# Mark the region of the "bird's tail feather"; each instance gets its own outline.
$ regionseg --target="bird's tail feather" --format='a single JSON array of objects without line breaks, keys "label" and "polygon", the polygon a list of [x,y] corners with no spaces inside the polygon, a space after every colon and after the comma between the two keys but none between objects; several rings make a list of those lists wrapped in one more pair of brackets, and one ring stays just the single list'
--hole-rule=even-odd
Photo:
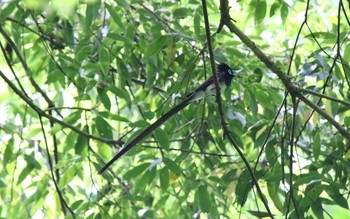
[{"label": "bird's tail feather", "polygon": [[191,101],[193,97],[193,94],[188,96],[184,100],[174,107],[167,112],[156,121],[152,124],[150,125],[132,140],[119,151],[115,156],[98,171],[98,174],[102,174],[107,168],[123,155],[152,132],[175,114],[187,106]]}]

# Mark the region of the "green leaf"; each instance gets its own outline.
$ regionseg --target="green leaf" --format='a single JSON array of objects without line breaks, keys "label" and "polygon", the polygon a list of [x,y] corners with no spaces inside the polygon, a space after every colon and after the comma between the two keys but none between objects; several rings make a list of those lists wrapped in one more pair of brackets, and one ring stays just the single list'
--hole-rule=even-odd
[{"label": "green leaf", "polygon": [[150,170],[147,169],[147,170],[142,176],[140,180],[136,183],[135,188],[135,193],[138,193],[145,190],[145,187],[152,182],[152,181],[155,177],[157,172],[156,168],[153,168]]},{"label": "green leaf", "polygon": [[281,8],[280,7],[280,3],[277,1],[275,1],[272,5],[270,9],[270,17],[274,16],[276,13],[277,9]]},{"label": "green leaf", "polygon": [[151,164],[149,163],[144,163],[140,165],[133,168],[124,174],[123,179],[128,180],[129,180],[138,176],[147,169],[147,167]]},{"label": "green leaf", "polygon": [[91,26],[93,19],[95,19],[96,18],[98,14],[98,10],[100,7],[99,1],[95,1],[91,2],[87,2],[86,6],[85,15],[85,27],[88,28]]},{"label": "green leaf", "polygon": [[[129,81],[127,82],[131,83],[131,75],[128,71],[128,69],[125,63],[124,64],[124,60],[118,57],[117,58],[117,66],[118,72],[121,78],[122,77],[125,81]],[[123,84],[123,79],[119,85],[119,86],[123,86],[126,84]]]},{"label": "green leaf", "polygon": [[181,174],[181,170],[179,166],[173,161],[168,158],[164,158],[163,160],[165,164],[169,169],[170,170],[175,174],[178,176],[182,175]]},{"label": "green leaf", "polygon": [[164,45],[166,45],[168,38],[166,35],[163,35],[161,36],[152,42],[146,50],[144,54],[144,59],[146,59],[153,55],[157,53],[161,50]]},{"label": "green leaf", "polygon": [[123,20],[121,14],[122,13],[117,13],[118,9],[119,8],[114,8],[108,4],[106,3],[104,4],[111,16],[115,23],[123,30],[125,29],[125,28],[121,21]]},{"label": "green leaf", "polygon": [[288,4],[286,4],[283,0],[282,5],[280,13],[281,11],[281,18],[283,22],[284,24],[288,16],[289,11],[289,7]]},{"label": "green leaf", "polygon": [[130,44],[131,43],[130,38],[128,38],[122,35],[115,33],[109,33],[108,32],[107,37],[112,39],[116,41],[120,41],[126,44]]},{"label": "green leaf", "polygon": [[309,34],[305,36],[305,37],[313,40],[314,38],[329,39],[335,39],[336,37],[337,36],[333,33],[327,32],[314,32],[311,34]]},{"label": "green leaf", "polygon": [[158,128],[158,129],[153,132],[155,133],[153,133],[160,146],[164,149],[167,150],[169,149],[170,142],[168,136],[168,135],[165,131],[160,128]]},{"label": "green leaf", "polygon": [[344,208],[349,209],[349,208],[347,200],[341,195],[339,194],[335,196],[332,196],[333,199],[336,204]]},{"label": "green leaf", "polygon": [[298,72],[298,75],[301,77],[308,76],[312,74],[317,67],[317,64],[315,63],[308,63],[304,65],[303,65],[302,69]]},{"label": "green leaf", "polygon": [[160,172],[160,176],[159,176],[161,188],[163,191],[167,190],[167,189],[169,185],[169,169],[166,167],[164,167]]},{"label": "green leaf", "polygon": [[316,198],[311,205],[311,208],[316,217],[316,218],[320,219],[324,219],[324,214],[323,216],[324,211],[323,210],[324,208],[322,206],[322,202],[320,198]]},{"label": "green leaf", "polygon": [[7,187],[7,183],[6,185],[0,178],[0,188],[2,189]]},{"label": "green leaf", "polygon": [[28,166],[27,166],[23,169],[18,177],[17,184],[18,185],[23,182],[23,181],[32,171],[34,166],[30,165]]},{"label": "green leaf", "polygon": [[275,184],[271,183],[267,183],[267,187],[269,195],[272,200],[274,204],[274,205],[278,210],[283,211],[283,205],[280,198],[278,190],[278,188]]},{"label": "green leaf", "polygon": [[232,48],[225,48],[225,49],[227,52],[228,53],[233,55],[237,57],[238,58],[244,58],[247,56],[242,53],[241,52],[241,51],[235,48],[231,47]]},{"label": "green leaf", "polygon": [[71,168],[67,168],[65,172],[63,172],[62,176],[61,174],[60,182],[58,184],[59,189],[63,189],[66,185],[72,181],[76,173],[76,172],[75,168],[69,167]]},{"label": "green leaf", "polygon": [[46,82],[47,84],[52,83],[58,81],[64,80],[65,77],[64,76],[59,70],[55,70],[53,71],[48,73],[47,81]]},{"label": "green leaf", "polygon": [[343,59],[346,63],[350,63],[350,43],[348,43],[347,46],[346,45],[343,55],[344,53],[343,57]]},{"label": "green leaf", "polygon": [[41,165],[39,163],[35,158],[35,154],[33,153],[32,153],[29,155],[25,154],[24,157],[25,161],[26,159],[27,165],[27,166],[31,165],[32,166],[34,167],[32,168],[41,169]]},{"label": "green leaf", "polygon": [[131,126],[129,127],[134,127],[143,128],[148,127],[150,125],[147,121],[141,120],[128,124]]},{"label": "green leaf", "polygon": [[74,112],[73,112],[67,117],[63,120],[67,123],[72,125],[76,123],[80,118],[81,120],[82,110],[78,110]]},{"label": "green leaf", "polygon": [[111,118],[110,119],[122,122],[130,122],[128,118],[120,116],[121,115],[113,114],[112,114],[107,118]]},{"label": "green leaf", "polygon": [[325,71],[329,71],[330,69],[330,67],[325,60],[320,54],[316,53],[315,54],[315,55],[317,59],[325,70]]},{"label": "green leaf", "polygon": [[11,2],[5,7],[6,8],[1,9],[0,17],[0,21],[3,21],[6,17],[10,16],[12,12],[13,12],[16,7],[16,4],[13,2],[15,1]]},{"label": "green leaf", "polygon": [[244,100],[247,101],[249,100],[249,103],[251,108],[251,112],[255,119],[257,117],[258,107],[258,106],[255,95],[253,93],[248,87],[245,91],[245,97],[249,97]]},{"label": "green leaf", "polygon": [[266,14],[267,4],[265,0],[260,0],[256,3],[255,8],[255,22],[258,24],[262,22]]},{"label": "green leaf", "polygon": [[227,187],[227,185],[224,180],[218,177],[214,176],[209,176],[208,179],[213,182],[217,183],[219,186],[223,187]]},{"label": "green leaf", "polygon": [[294,185],[297,186],[298,186],[312,182],[321,181],[325,178],[324,176],[316,172],[311,172],[307,174],[301,174],[295,177],[295,181]]},{"label": "green leaf", "polygon": [[100,62],[99,60],[100,67],[101,69],[104,74],[104,75],[108,75],[109,71],[109,67],[110,63],[109,58],[109,53],[106,48],[102,47],[100,47],[99,54],[99,58]]},{"label": "green leaf", "polygon": [[313,155],[315,159],[315,161],[317,161],[320,154],[321,146],[321,140],[320,135],[318,130],[313,139],[312,149],[313,147]]},{"label": "green leaf", "polygon": [[310,207],[320,196],[320,195],[324,190],[326,186],[325,185],[321,185],[321,182],[316,182],[318,183],[311,184],[307,186],[305,192],[305,196],[301,199],[299,204],[302,209],[306,208],[304,209],[310,208]]},{"label": "green leaf", "polygon": [[201,19],[201,15],[200,17],[199,13],[195,13],[193,20],[194,24],[194,27],[195,33],[198,37],[199,36],[202,34],[201,29],[201,24],[200,26]]},{"label": "green leaf", "polygon": [[246,170],[244,170],[239,177],[237,181],[238,181],[235,191],[236,196],[236,200],[239,205],[243,206],[247,199],[249,191],[250,191],[252,187],[251,178],[248,171]]},{"label": "green leaf", "polygon": [[188,8],[182,7],[180,8],[178,8],[174,10],[173,15],[175,17],[178,19],[186,18],[188,16],[188,12],[189,12]]},{"label": "green leaf", "polygon": [[[108,144],[100,143],[99,142],[98,153],[102,158],[108,160],[106,159],[110,159],[112,153],[112,151],[114,156],[114,150],[112,150],[111,146]],[[98,166],[98,168],[100,168],[103,166]]]},{"label": "green leaf", "polygon": [[268,161],[270,165],[272,165],[276,162],[277,154],[275,150],[274,144],[267,144],[265,151],[266,157],[267,157],[267,161]]},{"label": "green leaf", "polygon": [[127,3],[125,0],[116,0],[116,1],[119,7],[120,6],[121,6],[125,9],[129,9],[130,8],[129,4],[130,4],[129,0]]},{"label": "green leaf", "polygon": [[3,167],[5,167],[9,162],[13,160],[14,144],[13,146],[14,140],[13,136],[6,144],[5,150],[2,158]]},{"label": "green leaf", "polygon": [[88,139],[84,136],[83,135],[79,135],[76,142],[74,147],[75,151],[75,153],[80,155],[85,154],[82,152],[87,152],[88,147],[87,146]]},{"label": "green leaf", "polygon": [[107,110],[110,110],[111,106],[111,102],[108,95],[107,96],[107,92],[104,90],[99,92],[98,91],[99,97],[102,103]]},{"label": "green leaf", "polygon": [[197,191],[197,195],[199,203],[200,208],[202,211],[207,213],[210,212],[211,206],[211,199],[206,187],[202,185],[200,185]]},{"label": "green leaf", "polygon": [[95,118],[95,125],[101,136],[102,137],[106,138],[113,139],[113,135],[111,127],[102,117],[98,116],[96,117]]},{"label": "green leaf", "polygon": [[251,97],[254,99],[255,96],[256,101],[261,104],[268,106],[270,106],[271,100],[266,90],[266,87],[264,87],[260,84],[253,84],[255,85],[254,88],[255,88],[254,93],[254,97]]},{"label": "green leaf", "polygon": [[110,86],[108,89],[114,94],[118,97],[119,97],[127,101],[127,102],[131,102],[128,92],[126,90],[122,90],[114,86]]},{"label": "green leaf", "polygon": [[73,202],[70,207],[71,207],[72,210],[76,210],[84,201],[85,200],[78,200],[74,202]]}]

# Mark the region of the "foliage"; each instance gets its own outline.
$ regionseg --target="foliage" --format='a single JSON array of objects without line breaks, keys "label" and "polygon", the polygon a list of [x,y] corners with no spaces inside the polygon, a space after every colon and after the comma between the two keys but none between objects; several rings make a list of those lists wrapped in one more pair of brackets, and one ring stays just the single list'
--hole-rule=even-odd
[{"label": "foliage", "polygon": [[[207,47],[202,2],[194,0],[172,1],[102,1],[97,0],[79,1],[13,1],[0,2],[0,45],[2,53],[0,57],[1,94],[0,147],[1,151],[0,186],[0,217],[5,218],[56,218],[61,217],[76,218],[171,218],[210,217],[214,218],[259,217],[271,216],[268,211],[277,217],[296,218],[349,217],[350,159],[349,145],[350,127],[349,79],[350,75],[349,1],[290,1],[270,0],[230,1],[230,14],[238,27],[271,60],[271,64],[261,61],[254,50],[226,27],[212,37],[215,61],[227,63],[240,74],[222,96],[223,107],[230,134],[248,161],[264,197],[260,197],[249,170],[233,145],[223,135],[218,108],[213,96],[191,104],[172,118],[114,164],[110,170],[101,175],[96,173],[121,147],[167,111],[212,74]],[[219,11],[226,1],[208,1],[210,31],[215,34],[223,14]],[[292,92],[272,67],[273,63],[300,89]],[[319,106],[329,117],[318,113],[299,96],[302,95]]]}]

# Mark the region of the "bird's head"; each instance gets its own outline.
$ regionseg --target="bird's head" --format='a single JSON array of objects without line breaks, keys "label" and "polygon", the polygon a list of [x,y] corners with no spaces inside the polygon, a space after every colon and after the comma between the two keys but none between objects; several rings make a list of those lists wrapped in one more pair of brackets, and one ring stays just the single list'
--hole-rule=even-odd
[{"label": "bird's head", "polygon": [[225,75],[233,77],[235,77],[239,75],[231,69],[228,65],[224,63],[220,63],[218,66],[218,72],[225,72]]}]

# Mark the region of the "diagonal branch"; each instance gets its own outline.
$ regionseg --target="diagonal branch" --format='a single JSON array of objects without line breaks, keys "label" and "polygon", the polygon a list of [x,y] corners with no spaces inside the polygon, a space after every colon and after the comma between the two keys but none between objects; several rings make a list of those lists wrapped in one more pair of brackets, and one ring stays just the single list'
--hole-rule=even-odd
[{"label": "diagonal branch", "polygon": [[[301,100],[307,105],[318,113],[322,116],[339,131],[340,134],[350,141],[350,133],[340,124],[331,116],[314,103],[301,94],[299,89],[281,69],[256,46],[256,44],[245,35],[229,18],[224,20],[226,26],[230,29],[230,31],[238,36],[245,45],[249,47],[260,60],[273,72],[277,75],[291,95],[297,97]],[[224,16],[229,17],[229,14]]]},{"label": "diagonal branch", "polygon": [[29,98],[18,89],[12,82],[9,78],[7,78],[5,74],[0,70],[0,76],[19,97],[24,101],[35,111],[41,116],[46,118],[53,122],[57,123],[63,126],[64,127],[68,128],[75,132],[88,138],[96,140],[109,144],[120,144],[122,143],[118,140],[109,139],[97,136],[92,135],[81,130],[65,122],[50,115],[41,109]]},{"label": "diagonal branch", "polygon": [[[226,123],[224,116],[222,104],[218,77],[216,73],[216,71],[215,60],[211,42],[210,30],[209,23],[207,8],[206,4],[206,0],[202,0],[202,4],[204,17],[205,27],[207,39],[207,43],[212,70],[213,77],[215,85],[216,95],[216,101],[218,105],[219,112],[222,126],[224,127]],[[224,131],[224,137],[226,133]]]},{"label": "diagonal branch", "polygon": [[[216,99],[218,106],[223,132],[223,136],[228,138],[228,139],[235,149],[243,161],[251,177],[252,181],[255,186],[260,197],[266,209],[269,216],[273,218],[272,214],[269,207],[266,199],[262,192],[257,180],[251,167],[248,161],[243,153],[235,142],[227,126],[224,115],[221,100],[220,90],[219,86],[218,79],[215,73],[216,72],[215,68],[214,57],[211,43],[209,25],[208,15],[207,11],[206,0],[202,0],[203,13],[205,21],[206,34],[207,38],[207,43],[211,62],[216,91]],[[228,12],[229,10],[228,6],[228,2],[229,1],[225,0],[220,1],[221,19],[218,29],[218,33],[222,27],[225,23],[222,22],[225,20],[231,21]],[[226,11],[227,13],[222,13]]]}]

